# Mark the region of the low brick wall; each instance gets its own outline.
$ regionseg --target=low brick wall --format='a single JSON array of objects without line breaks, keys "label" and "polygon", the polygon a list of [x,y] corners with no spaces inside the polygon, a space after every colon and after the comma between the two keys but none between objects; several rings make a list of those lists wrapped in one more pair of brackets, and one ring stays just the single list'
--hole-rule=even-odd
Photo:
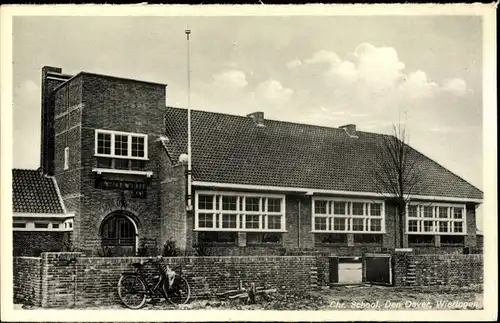
[{"label": "low brick wall", "polygon": [[[174,267],[182,265],[183,275],[189,282],[193,297],[238,288],[240,279],[244,285],[254,282],[258,286],[271,286],[284,291],[297,291],[301,292],[317,285],[317,275],[316,258],[311,256],[257,256],[253,257],[187,257],[163,258],[164,262]],[[39,276],[34,275],[30,278],[31,284],[40,286],[39,303],[42,307],[62,308],[117,304],[121,303],[117,293],[117,284],[121,273],[125,271],[133,271],[132,263],[140,261],[142,258],[99,258],[85,257],[77,253],[42,253],[41,258],[36,258],[31,263],[34,272],[38,268]],[[18,279],[14,279],[14,294],[20,296],[27,290],[26,283]],[[25,257],[15,259],[15,263],[29,267]],[[155,271],[152,264],[146,269],[151,273]]]},{"label": "low brick wall", "polygon": [[395,286],[426,286],[449,285],[465,286],[483,283],[483,254],[425,254],[427,255],[408,253],[393,253],[393,259],[394,273],[393,277]]},{"label": "low brick wall", "polygon": [[41,275],[42,273],[41,258],[31,257],[17,257],[13,259],[13,277],[14,285],[13,287],[14,301],[18,303],[30,304],[37,306],[41,306]]}]

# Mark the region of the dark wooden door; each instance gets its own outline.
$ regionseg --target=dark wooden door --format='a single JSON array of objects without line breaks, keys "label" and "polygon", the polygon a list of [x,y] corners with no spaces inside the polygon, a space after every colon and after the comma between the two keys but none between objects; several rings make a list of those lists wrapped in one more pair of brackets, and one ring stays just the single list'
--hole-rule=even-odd
[{"label": "dark wooden door", "polygon": [[339,281],[339,258],[337,257],[329,257],[329,283],[332,284],[337,284]]}]

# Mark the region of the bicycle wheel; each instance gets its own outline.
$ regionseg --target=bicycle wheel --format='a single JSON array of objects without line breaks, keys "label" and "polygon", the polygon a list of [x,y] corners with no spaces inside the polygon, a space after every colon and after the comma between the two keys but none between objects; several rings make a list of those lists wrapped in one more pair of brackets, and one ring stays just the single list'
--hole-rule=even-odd
[{"label": "bicycle wheel", "polygon": [[164,292],[168,301],[172,304],[177,305],[185,304],[189,301],[190,297],[190,287],[186,279],[182,276],[176,275],[173,284],[169,289],[168,282],[169,281],[165,281],[164,286]]},{"label": "bicycle wheel", "polygon": [[139,277],[131,275],[122,275],[118,283],[118,293],[120,298],[124,305],[132,309],[138,309],[142,307],[145,303],[146,299],[146,287],[143,281]]}]

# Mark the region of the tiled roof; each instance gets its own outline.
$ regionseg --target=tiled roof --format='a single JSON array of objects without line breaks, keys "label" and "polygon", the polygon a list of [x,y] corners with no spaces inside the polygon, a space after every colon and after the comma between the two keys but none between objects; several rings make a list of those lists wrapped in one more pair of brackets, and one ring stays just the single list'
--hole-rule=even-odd
[{"label": "tiled roof", "polygon": [[[358,138],[350,138],[343,129],[316,126],[271,120],[264,120],[265,127],[257,127],[253,120],[247,117],[192,110],[192,172],[194,180],[208,182],[273,186],[363,192],[377,192],[372,182],[373,162],[381,148],[384,135],[357,131]],[[414,194],[422,195],[482,199],[483,194],[480,190],[412,148],[412,157],[419,159],[419,165],[423,172],[422,189]],[[177,161],[180,154],[187,152],[187,110],[168,107],[166,111],[166,134],[169,139],[165,144],[172,160]]]},{"label": "tiled roof", "polygon": [[13,169],[12,173],[13,191],[13,212],[24,213],[35,213],[56,214],[60,214],[64,213],[57,191],[55,184],[52,178],[43,176],[39,170],[23,169]]}]

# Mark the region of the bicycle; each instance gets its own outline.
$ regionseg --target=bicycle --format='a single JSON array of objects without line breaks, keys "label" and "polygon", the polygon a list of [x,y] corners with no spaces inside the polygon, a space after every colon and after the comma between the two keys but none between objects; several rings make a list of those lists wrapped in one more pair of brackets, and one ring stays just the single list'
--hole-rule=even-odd
[{"label": "bicycle", "polygon": [[[160,256],[156,262],[152,257],[145,261],[131,264],[137,270],[134,272],[123,272],[118,282],[118,294],[123,304],[129,308],[134,309],[138,309],[144,306],[147,296],[152,298],[160,294],[170,303],[174,305],[179,305],[187,303],[190,298],[190,287],[186,279],[181,275],[182,271],[181,266],[176,267],[172,270],[169,266],[162,263]],[[159,273],[152,278],[155,280],[152,285],[147,284],[147,280],[143,270],[146,263],[155,263]],[[177,269],[180,269],[178,274]]]}]

